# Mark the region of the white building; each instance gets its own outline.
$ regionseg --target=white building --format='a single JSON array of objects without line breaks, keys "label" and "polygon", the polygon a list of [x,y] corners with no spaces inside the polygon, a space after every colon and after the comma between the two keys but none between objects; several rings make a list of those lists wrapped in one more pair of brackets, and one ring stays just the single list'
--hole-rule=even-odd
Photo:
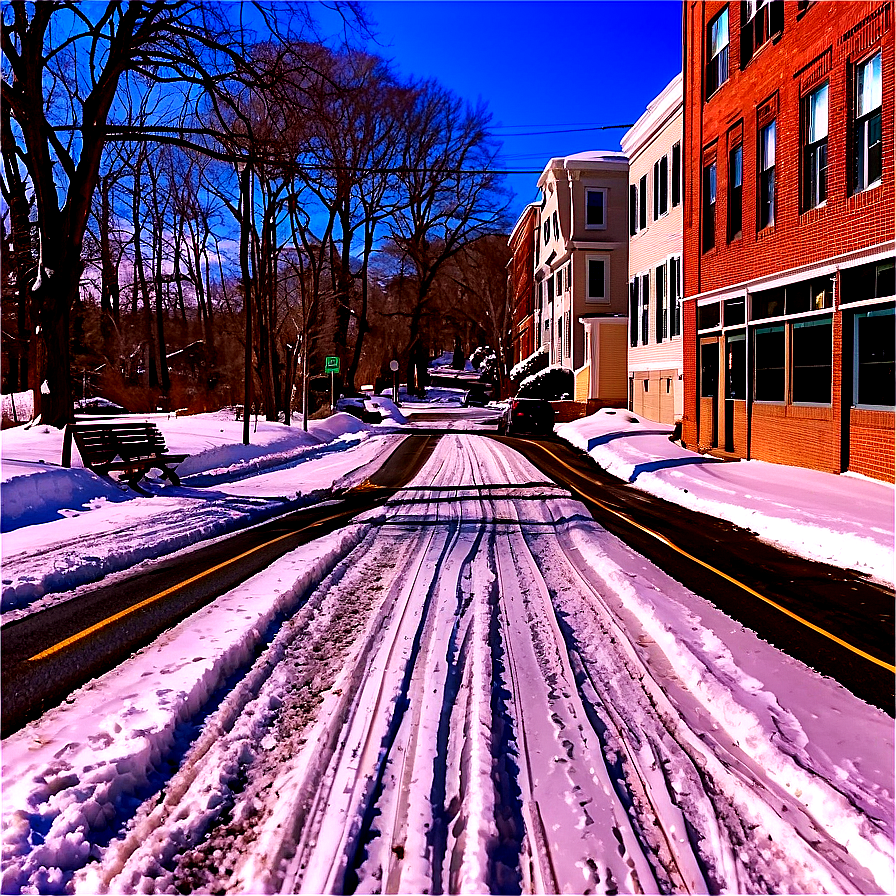
[{"label": "white building", "polygon": [[627,396],[626,375],[628,253],[627,214],[628,160],[623,153],[593,151],[550,160],[537,182],[542,194],[536,249],[536,288],[537,346],[548,346],[552,365],[561,365],[575,371],[575,400],[596,399],[602,405],[624,405]]},{"label": "white building", "polygon": [[683,372],[681,322],[683,220],[682,183],[682,76],[678,75],[650,104],[644,113],[622,139],[621,145],[629,160],[629,239],[628,380],[629,406],[635,413],[657,422],[672,423],[683,413]]}]

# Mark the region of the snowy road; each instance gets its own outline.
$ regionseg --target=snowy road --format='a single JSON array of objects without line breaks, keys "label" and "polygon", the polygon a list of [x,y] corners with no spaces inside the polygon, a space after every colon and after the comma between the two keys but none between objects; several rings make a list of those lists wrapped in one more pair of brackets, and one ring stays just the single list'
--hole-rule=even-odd
[{"label": "snowy road", "polygon": [[[77,848],[41,860],[26,852],[6,867],[10,881],[47,882],[36,869],[55,864],[57,886],[71,879],[78,892],[542,892],[890,892],[893,884],[893,736],[891,719],[756,638],[598,527],[579,504],[501,442],[468,435],[445,436],[410,488],[342,533],[319,584],[266,642],[251,668],[224,681],[213,697],[182,711],[166,757],[147,755],[145,772],[152,792],[142,805],[121,797],[127,783],[98,800]],[[98,769],[53,768],[44,808]],[[39,724],[4,743],[15,759],[42,741]],[[45,828],[82,807],[84,794],[66,800]],[[299,559],[271,570],[278,580],[298,577]],[[77,694],[52,725],[54,732],[83,696]],[[153,672],[142,670],[140,688],[154,689]]]}]

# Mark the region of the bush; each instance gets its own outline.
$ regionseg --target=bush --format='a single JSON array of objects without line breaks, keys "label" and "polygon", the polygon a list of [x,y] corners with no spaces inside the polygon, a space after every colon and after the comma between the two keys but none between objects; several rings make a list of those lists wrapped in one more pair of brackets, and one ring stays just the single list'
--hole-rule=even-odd
[{"label": "bush", "polygon": [[572,370],[559,366],[550,366],[526,378],[521,382],[516,397],[525,398],[538,398],[551,401],[571,398],[574,391],[574,374]]},{"label": "bush", "polygon": [[538,349],[510,369],[509,378],[516,383],[520,383],[527,378],[548,367],[549,361],[549,356],[547,347],[543,347]]}]

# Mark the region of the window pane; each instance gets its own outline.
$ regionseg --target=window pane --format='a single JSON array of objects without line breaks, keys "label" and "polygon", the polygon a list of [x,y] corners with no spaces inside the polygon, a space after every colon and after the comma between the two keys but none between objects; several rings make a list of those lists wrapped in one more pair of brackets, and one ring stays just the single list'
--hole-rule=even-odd
[{"label": "window pane", "polygon": [[716,57],[729,42],[728,25],[728,11],[726,7],[711,26],[712,55]]},{"label": "window pane", "polygon": [[761,133],[760,156],[761,168],[764,172],[775,165],[775,123],[774,121],[762,129]]},{"label": "window pane", "polygon": [[793,366],[792,399],[795,403],[831,403],[832,339],[832,325],[829,319],[824,321],[798,322],[793,325]]},{"label": "window pane", "polygon": [[718,390],[719,356],[718,343],[714,342],[701,345],[701,397],[716,397]]},{"label": "window pane", "polygon": [[604,224],[604,195],[602,191],[590,190],[586,192],[586,224],[589,226],[598,226]]},{"label": "window pane", "polygon": [[732,152],[732,161],[731,170],[732,186],[736,188],[742,187],[743,167],[743,161],[742,146],[737,146]]},{"label": "window pane", "polygon": [[711,329],[720,326],[720,302],[714,302],[712,303],[698,306],[697,311],[697,329],[701,330]]},{"label": "window pane", "polygon": [[859,66],[857,80],[857,116],[864,116],[881,105],[882,95],[881,70],[881,55],[879,53]]},{"label": "window pane", "polygon": [[672,149],[672,203],[673,207],[677,206],[680,202],[681,198],[681,150],[680,143],[675,143]]},{"label": "window pane", "polygon": [[881,129],[882,121],[881,114],[879,113],[868,121],[868,184],[872,184],[881,179],[882,175],[882,142]]},{"label": "window pane", "polygon": [[809,142],[814,143],[828,136],[828,85],[826,84],[809,96]]},{"label": "window pane", "polygon": [[746,340],[743,334],[728,336],[727,342],[726,375],[726,398],[738,400],[746,400]]},{"label": "window pane", "polygon": [[754,399],[760,401],[785,401],[785,332],[783,327],[756,329],[754,340],[755,373]]},{"label": "window pane", "polygon": [[746,318],[746,314],[745,310],[746,302],[745,298],[725,299],[724,306],[724,323],[726,327],[745,323]]},{"label": "window pane", "polygon": [[856,318],[857,342],[856,374],[857,378],[857,400],[858,404],[891,407],[896,403],[896,370],[894,366],[894,348],[896,344],[896,332],[894,328],[896,313],[893,308],[885,311],[861,315]]},{"label": "window pane", "polygon": [[588,297],[594,299],[600,299],[604,298],[604,261],[601,259],[588,259]]}]

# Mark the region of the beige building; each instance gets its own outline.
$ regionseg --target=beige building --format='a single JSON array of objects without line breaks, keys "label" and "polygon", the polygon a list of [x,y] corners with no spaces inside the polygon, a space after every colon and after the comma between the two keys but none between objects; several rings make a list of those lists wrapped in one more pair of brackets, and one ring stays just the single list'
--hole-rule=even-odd
[{"label": "beige building", "polygon": [[628,254],[627,215],[628,159],[623,153],[594,151],[551,159],[537,182],[542,194],[536,245],[536,346],[548,346],[551,365],[561,365],[575,371],[575,400],[596,399],[607,405],[625,405],[627,391],[626,373]]},{"label": "beige building", "polygon": [[683,222],[682,183],[682,78],[679,74],[659,95],[622,139],[621,145],[629,160],[629,240],[628,376],[629,407],[636,413],[651,420],[670,424],[681,417],[683,410],[683,376],[681,310],[682,281],[681,270]]}]

